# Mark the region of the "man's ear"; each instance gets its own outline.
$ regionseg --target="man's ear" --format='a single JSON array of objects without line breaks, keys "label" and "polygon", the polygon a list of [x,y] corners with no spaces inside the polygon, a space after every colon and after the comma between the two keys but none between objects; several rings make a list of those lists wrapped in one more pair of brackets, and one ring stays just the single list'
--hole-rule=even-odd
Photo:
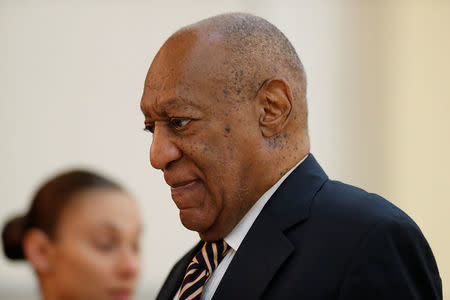
[{"label": "man's ear", "polygon": [[256,99],[259,106],[260,117],[259,118],[259,123],[264,137],[270,137],[280,133],[286,124],[292,109],[292,93],[289,84],[284,79],[274,78],[266,81],[259,90]]},{"label": "man's ear", "polygon": [[33,265],[37,273],[48,273],[51,269],[52,243],[46,234],[42,231],[38,229],[31,229],[26,232],[24,237],[23,244],[24,253],[29,262]]}]

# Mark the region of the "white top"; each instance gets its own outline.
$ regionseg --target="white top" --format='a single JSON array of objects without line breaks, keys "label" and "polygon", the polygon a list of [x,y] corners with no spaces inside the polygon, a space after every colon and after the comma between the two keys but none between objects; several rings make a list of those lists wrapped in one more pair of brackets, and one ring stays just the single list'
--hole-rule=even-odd
[{"label": "white top", "polygon": [[[263,194],[235,227],[224,239],[229,246],[227,253],[210,277],[204,287],[201,296],[201,300],[211,300],[219,284],[232,260],[240,245],[256,219],[269,199],[284,181],[292,172],[296,168],[307,158],[308,154],[295,166],[288,171],[279,181]],[[179,295],[179,289],[178,291],[173,299],[177,300]]]}]

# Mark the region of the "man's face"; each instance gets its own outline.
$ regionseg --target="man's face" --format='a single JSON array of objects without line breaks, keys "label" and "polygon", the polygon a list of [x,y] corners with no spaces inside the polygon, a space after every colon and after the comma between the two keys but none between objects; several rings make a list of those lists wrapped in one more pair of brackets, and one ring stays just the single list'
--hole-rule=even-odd
[{"label": "man's face", "polygon": [[147,129],[153,132],[153,139],[150,151],[150,160],[153,167],[163,171],[165,180],[171,187],[172,198],[180,211],[180,219],[185,227],[198,232],[203,240],[218,240],[228,234],[267,187],[261,187],[258,179],[264,167],[257,163],[260,151],[261,134],[258,123],[259,110],[252,99],[237,102],[237,95],[232,88],[229,71],[226,67],[227,59],[223,49],[208,44],[205,48],[205,42],[199,42],[195,35],[186,34],[170,39],[156,57],[148,73],[141,102],[141,108],[145,116],[145,124]]}]

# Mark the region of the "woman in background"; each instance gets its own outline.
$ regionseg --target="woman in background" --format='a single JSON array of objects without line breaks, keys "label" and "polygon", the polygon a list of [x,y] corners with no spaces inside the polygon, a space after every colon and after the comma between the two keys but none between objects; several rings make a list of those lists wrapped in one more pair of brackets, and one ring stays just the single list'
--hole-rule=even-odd
[{"label": "woman in background", "polygon": [[3,229],[2,238],[4,251],[7,257],[13,260],[29,260],[37,275],[43,297],[46,300],[72,299],[77,300],[129,299],[134,289],[140,266],[140,259],[138,245],[141,225],[138,209],[134,200],[117,184],[99,175],[86,171],[77,170],[61,174],[44,184],[37,192],[27,213],[8,222]]}]

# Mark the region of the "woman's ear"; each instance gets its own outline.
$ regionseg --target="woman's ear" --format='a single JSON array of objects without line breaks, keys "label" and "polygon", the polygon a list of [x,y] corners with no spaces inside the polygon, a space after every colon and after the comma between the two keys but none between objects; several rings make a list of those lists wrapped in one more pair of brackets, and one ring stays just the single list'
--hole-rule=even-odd
[{"label": "woman's ear", "polygon": [[267,80],[259,90],[256,99],[259,106],[259,110],[260,114],[259,123],[262,133],[264,137],[271,137],[281,133],[286,124],[292,109],[292,93],[289,84],[283,79],[276,78]]},{"label": "woman's ear", "polygon": [[24,254],[28,261],[32,264],[35,269],[37,273],[44,274],[42,273],[47,273],[51,270],[52,250],[53,245],[47,235],[42,231],[38,229],[31,229],[26,232],[24,237],[23,244]]}]

